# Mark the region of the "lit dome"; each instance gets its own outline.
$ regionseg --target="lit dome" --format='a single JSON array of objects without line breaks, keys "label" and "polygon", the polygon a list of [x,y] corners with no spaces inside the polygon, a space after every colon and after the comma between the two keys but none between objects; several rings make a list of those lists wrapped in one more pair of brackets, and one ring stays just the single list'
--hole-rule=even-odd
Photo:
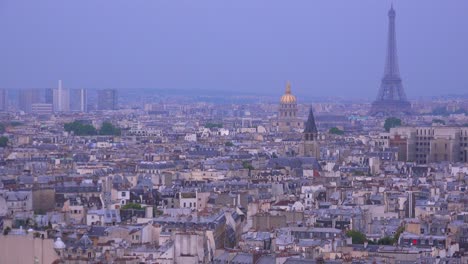
[{"label": "lit dome", "polygon": [[62,249],[66,248],[66,246],[64,242],[62,241],[60,237],[54,242],[54,248],[57,249]]},{"label": "lit dome", "polygon": [[291,94],[291,86],[289,82],[288,81],[286,88],[285,93],[281,98],[280,102],[283,104],[289,104],[296,103],[296,98],[295,96]]}]

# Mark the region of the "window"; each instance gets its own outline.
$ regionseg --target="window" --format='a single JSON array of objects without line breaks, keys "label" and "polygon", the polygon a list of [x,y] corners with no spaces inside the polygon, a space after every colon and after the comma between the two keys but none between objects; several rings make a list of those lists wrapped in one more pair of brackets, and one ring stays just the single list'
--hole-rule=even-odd
[{"label": "window", "polygon": [[122,192],[121,195],[123,197],[127,196],[126,195],[126,192]]}]

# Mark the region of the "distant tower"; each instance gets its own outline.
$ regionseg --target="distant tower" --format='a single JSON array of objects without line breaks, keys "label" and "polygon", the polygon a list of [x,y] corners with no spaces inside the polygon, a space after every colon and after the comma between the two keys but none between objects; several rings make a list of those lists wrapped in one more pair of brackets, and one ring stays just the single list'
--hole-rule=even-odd
[{"label": "distant tower", "polygon": [[28,113],[32,112],[32,105],[38,103],[40,103],[40,91],[35,89],[27,89],[23,90],[20,90],[19,93],[18,97],[19,101],[19,109],[24,111]]},{"label": "distant tower", "polygon": [[6,89],[0,89],[0,111],[6,111],[8,107],[8,97]]},{"label": "distant tower", "polygon": [[[60,79],[58,82],[58,87],[52,91],[52,97],[53,108],[55,112],[68,112],[70,109],[70,90],[66,89],[63,89],[62,82]],[[50,100],[49,99],[48,96],[51,96],[47,94],[48,92],[46,91],[46,101]]]},{"label": "distant tower", "polygon": [[45,97],[45,103],[48,104],[53,104],[54,96],[54,89],[52,88],[46,88],[44,93]]},{"label": "distant tower", "polygon": [[117,110],[117,91],[114,89],[106,89],[102,90],[98,90],[98,110]]},{"label": "distant tower", "polygon": [[63,111],[63,97],[62,82],[60,79],[58,82],[58,109],[56,110],[60,111]]},{"label": "distant tower", "polygon": [[276,124],[278,131],[283,132],[290,132],[294,130],[294,129],[298,129],[302,128],[302,122],[297,118],[297,114],[298,110],[296,97],[291,93],[291,86],[289,82],[287,82],[285,92],[282,96],[280,100],[280,104],[278,114],[278,118]]},{"label": "distant tower", "polygon": [[392,6],[388,13],[389,21],[388,33],[387,52],[384,74],[381,83],[380,89],[377,98],[373,103],[369,114],[374,116],[378,115],[385,116],[394,115],[411,114],[411,104],[407,101],[405,93],[403,89],[402,82],[399,71],[396,40],[395,21],[396,13]]},{"label": "distant tower", "polygon": [[315,123],[315,119],[313,113],[312,106],[309,111],[309,115],[307,120],[304,125],[303,140],[303,145],[301,153],[304,156],[310,156],[318,158],[320,157],[320,147],[318,143],[318,131]]},{"label": "distant tower", "polygon": [[72,89],[68,92],[70,93],[70,98],[73,98],[73,100],[70,100],[70,111],[75,112],[87,112],[87,90],[85,89]]}]

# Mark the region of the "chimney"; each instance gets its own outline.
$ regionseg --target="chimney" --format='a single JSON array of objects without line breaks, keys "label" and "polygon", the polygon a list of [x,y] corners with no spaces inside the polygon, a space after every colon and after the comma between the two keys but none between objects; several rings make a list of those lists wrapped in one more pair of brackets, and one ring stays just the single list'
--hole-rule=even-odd
[{"label": "chimney", "polygon": [[145,218],[153,218],[153,208],[152,206],[149,206],[145,207]]}]

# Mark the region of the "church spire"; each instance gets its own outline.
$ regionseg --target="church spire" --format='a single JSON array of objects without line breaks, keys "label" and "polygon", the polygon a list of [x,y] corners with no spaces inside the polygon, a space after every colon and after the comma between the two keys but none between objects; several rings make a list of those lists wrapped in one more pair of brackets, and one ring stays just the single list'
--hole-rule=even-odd
[{"label": "church spire", "polygon": [[303,142],[303,146],[301,151],[304,156],[308,157],[312,157],[319,158],[320,156],[320,147],[318,139],[318,133],[313,112],[312,107],[310,107],[309,114],[308,118],[304,125]]},{"label": "church spire", "polygon": [[307,121],[305,122],[305,126],[304,133],[307,134],[316,134],[318,133],[313,112],[312,107],[310,107],[309,114]]}]

